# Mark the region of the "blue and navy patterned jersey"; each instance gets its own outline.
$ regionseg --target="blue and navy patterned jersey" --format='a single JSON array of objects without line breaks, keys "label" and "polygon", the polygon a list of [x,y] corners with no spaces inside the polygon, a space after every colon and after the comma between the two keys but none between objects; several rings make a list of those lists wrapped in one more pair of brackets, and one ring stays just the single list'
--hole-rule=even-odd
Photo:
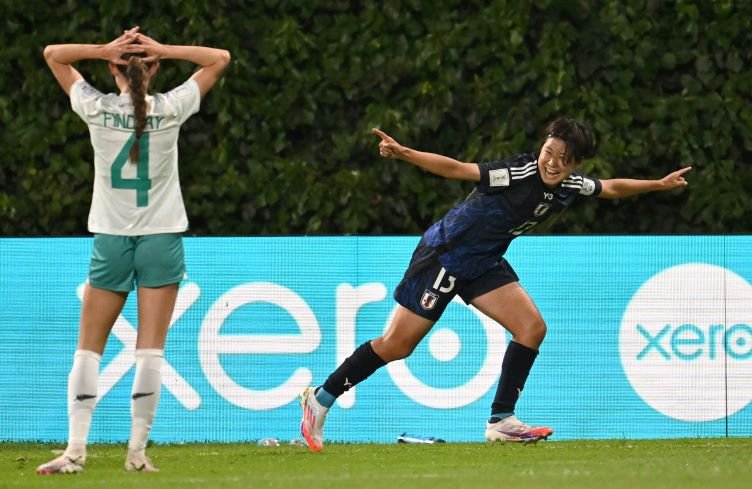
[{"label": "blue and navy patterned jersey", "polygon": [[504,160],[480,163],[480,180],[465,200],[458,204],[425,232],[423,237],[427,246],[438,249],[440,262],[450,274],[461,279],[473,279],[495,265],[499,261],[513,239],[527,231],[553,214],[571,205],[578,195],[598,195],[601,190],[601,181],[574,172],[555,189],[547,188],[540,178],[536,154],[520,154]]}]

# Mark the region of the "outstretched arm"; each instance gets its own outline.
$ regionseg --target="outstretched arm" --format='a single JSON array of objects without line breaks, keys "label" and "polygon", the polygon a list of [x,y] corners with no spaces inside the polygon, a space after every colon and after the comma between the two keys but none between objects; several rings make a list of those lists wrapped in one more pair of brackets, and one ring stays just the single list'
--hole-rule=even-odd
[{"label": "outstretched arm", "polygon": [[601,180],[602,188],[601,192],[597,197],[608,199],[616,199],[648,192],[670,190],[687,186],[688,184],[683,175],[693,168],[689,166],[671,173],[659,180],[618,179],[611,179]]},{"label": "outstretched arm", "polygon": [[126,64],[121,58],[122,54],[144,52],[143,47],[133,44],[139,26],[126,31],[119,37],[107,44],[70,44],[48,45],[44,51],[44,57],[53,74],[65,92],[70,95],[70,88],[77,80],[82,79],[81,74],[71,65],[75,62],[86,59],[101,59],[117,64]]},{"label": "outstretched arm", "polygon": [[144,61],[151,62],[161,59],[172,59],[188,61],[196,64],[202,67],[190,77],[198,84],[202,98],[214,86],[229,63],[231,58],[230,54],[227,50],[201,46],[183,46],[162,44],[139,32],[136,36],[136,42],[143,47],[147,55]]},{"label": "outstretched arm", "polygon": [[452,158],[437,154],[418,151],[401,145],[381,130],[373,128],[372,133],[380,137],[379,149],[381,157],[392,158],[402,160],[412,164],[430,172],[450,179],[476,181],[480,181],[480,172],[477,164],[461,162]]}]

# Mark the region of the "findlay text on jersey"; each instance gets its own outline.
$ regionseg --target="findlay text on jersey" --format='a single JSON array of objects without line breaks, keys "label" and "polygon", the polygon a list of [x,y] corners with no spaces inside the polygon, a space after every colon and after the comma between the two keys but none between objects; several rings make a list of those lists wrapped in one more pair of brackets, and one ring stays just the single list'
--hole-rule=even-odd
[{"label": "findlay text on jersey", "polygon": [[[131,114],[123,114],[104,112],[103,115],[103,126],[107,128],[111,128],[130,129],[135,130],[135,117]],[[159,129],[161,124],[165,117],[160,115],[161,116],[146,116],[146,130],[155,130]]]}]

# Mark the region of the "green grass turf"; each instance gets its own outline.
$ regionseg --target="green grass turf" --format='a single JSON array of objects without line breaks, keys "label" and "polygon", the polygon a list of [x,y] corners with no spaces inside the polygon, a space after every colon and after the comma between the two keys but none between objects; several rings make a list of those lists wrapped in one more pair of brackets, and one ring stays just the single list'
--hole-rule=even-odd
[{"label": "green grass turf", "polygon": [[57,476],[36,476],[35,467],[53,457],[51,445],[0,443],[0,488],[181,488],[253,488],[266,487],[298,489],[344,487],[359,489],[384,488],[553,488],[557,489],[620,488],[640,489],[667,488],[752,488],[752,438],[632,441],[634,440],[542,442],[535,446],[528,446],[474,443],[452,443],[432,445],[329,444],[319,455],[297,446],[259,447],[254,444],[216,444],[154,445],[147,452],[161,472],[157,474],[125,473],[122,467],[125,448],[119,445],[94,445],[89,447],[87,466],[84,474]]}]

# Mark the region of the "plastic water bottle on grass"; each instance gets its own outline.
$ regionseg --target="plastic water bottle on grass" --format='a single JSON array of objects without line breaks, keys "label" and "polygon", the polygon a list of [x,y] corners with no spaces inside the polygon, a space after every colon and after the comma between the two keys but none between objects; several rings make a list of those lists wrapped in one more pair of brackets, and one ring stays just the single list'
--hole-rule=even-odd
[{"label": "plastic water bottle on grass", "polygon": [[427,437],[405,433],[403,433],[397,437],[397,443],[423,444],[445,443],[445,440],[435,437]]}]

